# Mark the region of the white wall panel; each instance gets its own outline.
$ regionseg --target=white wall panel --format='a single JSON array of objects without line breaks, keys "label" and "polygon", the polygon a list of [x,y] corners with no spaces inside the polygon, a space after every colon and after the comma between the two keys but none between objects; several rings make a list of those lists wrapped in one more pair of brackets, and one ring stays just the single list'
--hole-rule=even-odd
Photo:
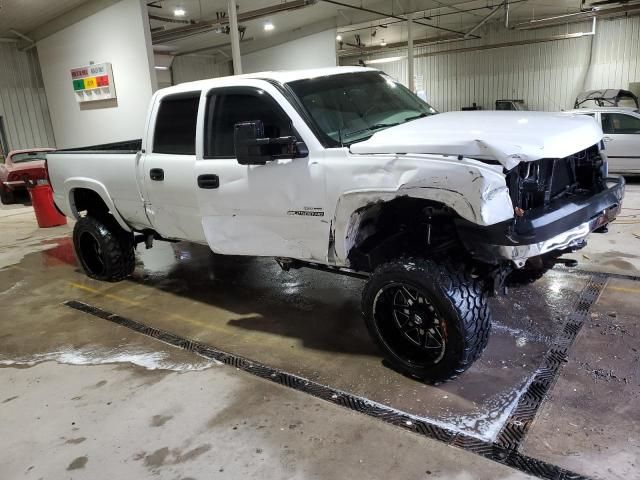
[{"label": "white wall panel", "polygon": [[[150,100],[156,84],[146,8],[142,0],[122,0],[61,30],[38,42],[37,47],[57,144],[61,148],[75,147],[120,141],[142,137]],[[99,63],[111,62],[117,99],[79,104],[72,86],[70,69],[87,65],[91,62]]]},{"label": "white wall panel", "polygon": [[212,57],[189,55],[175,56],[172,65],[173,83],[177,84],[192,81],[231,75],[232,74],[229,62],[215,63]]},{"label": "white wall panel", "polygon": [[[525,99],[532,109],[551,111],[572,108],[576,95],[585,89],[604,88],[628,88],[630,82],[640,82],[640,17],[598,21],[596,35],[569,39],[472,51],[431,54],[448,50],[519,41],[540,39],[570,33],[591,31],[591,22],[581,23],[527,31],[507,30],[501,25],[494,24],[485,28],[479,40],[443,44],[416,48],[415,73],[424,77],[424,85],[429,101],[440,111],[458,110],[475,102],[486,109],[493,108],[496,99],[507,98]],[[407,85],[407,59],[371,65],[382,70]],[[370,56],[364,60],[406,55],[406,48]],[[344,65],[357,63],[357,56],[341,60]]]},{"label": "white wall panel", "polygon": [[250,73],[273,70],[304,69],[327,67],[335,67],[337,63],[336,50],[336,30],[332,29],[316,33],[255,52],[242,55],[243,73]]},{"label": "white wall panel", "polygon": [[35,50],[20,52],[14,44],[0,44],[0,115],[3,119],[9,148],[14,149],[51,146],[55,145],[52,127],[37,56]]}]

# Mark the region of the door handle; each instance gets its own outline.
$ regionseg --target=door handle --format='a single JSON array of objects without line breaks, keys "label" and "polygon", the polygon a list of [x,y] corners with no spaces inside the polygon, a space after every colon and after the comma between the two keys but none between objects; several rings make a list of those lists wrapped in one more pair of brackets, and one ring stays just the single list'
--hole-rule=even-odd
[{"label": "door handle", "polygon": [[164,170],[160,168],[154,168],[150,169],[150,179],[154,181],[163,181],[164,179]]},{"label": "door handle", "polygon": [[198,186],[203,189],[215,189],[219,187],[219,179],[218,175],[212,174],[204,174],[198,176],[197,179]]},{"label": "door handle", "polygon": [[603,140],[606,142],[610,142],[614,139],[613,138],[605,136],[604,138],[603,136]]}]

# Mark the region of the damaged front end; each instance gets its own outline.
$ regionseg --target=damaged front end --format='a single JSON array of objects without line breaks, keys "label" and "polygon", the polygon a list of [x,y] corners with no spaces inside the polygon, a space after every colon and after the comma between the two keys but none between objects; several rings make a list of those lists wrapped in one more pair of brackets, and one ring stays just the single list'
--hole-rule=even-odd
[{"label": "damaged front end", "polygon": [[458,227],[465,246],[474,258],[495,267],[494,276],[500,284],[500,277],[506,277],[511,270],[524,268],[537,269],[550,262],[565,263],[559,256],[585,247],[588,235],[593,232],[606,232],[606,227],[619,213],[624,195],[625,183],[623,177],[607,177],[606,162],[596,144],[575,154],[559,159],[543,159],[533,162],[521,163],[506,173],[506,181],[514,208],[514,219],[486,227],[479,227],[463,220],[458,220]]}]

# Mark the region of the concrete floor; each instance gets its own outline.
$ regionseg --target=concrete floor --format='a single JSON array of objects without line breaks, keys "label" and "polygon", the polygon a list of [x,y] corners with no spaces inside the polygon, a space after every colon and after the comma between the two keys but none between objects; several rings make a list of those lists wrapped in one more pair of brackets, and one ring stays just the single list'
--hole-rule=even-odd
[{"label": "concrete floor", "polygon": [[[386,368],[368,338],[359,315],[360,281],[311,271],[281,272],[269,259],[217,258],[203,248],[182,244],[158,244],[150,251],[139,250],[139,264],[132,279],[115,285],[96,282],[80,273],[73,256],[69,226],[38,230],[30,208],[20,205],[0,208],[0,478],[197,478],[528,478],[519,472],[464,451],[413,434],[172,347],[106,321],[63,307],[64,300],[78,299],[116,313],[370,399],[477,438],[492,441],[534,373],[560,324],[570,311],[587,278],[562,268],[531,287],[512,290],[510,297],[492,300],[495,322],[489,346],[481,360],[459,380],[437,387],[421,385]],[[611,279],[571,352],[571,357],[528,434],[522,450],[528,455],[597,478],[638,478],[640,365],[635,312],[640,306],[640,285],[632,280]],[[584,269],[636,274],[640,269],[639,226],[640,185],[629,186],[624,212],[608,235],[594,235],[588,248],[576,255]]]}]

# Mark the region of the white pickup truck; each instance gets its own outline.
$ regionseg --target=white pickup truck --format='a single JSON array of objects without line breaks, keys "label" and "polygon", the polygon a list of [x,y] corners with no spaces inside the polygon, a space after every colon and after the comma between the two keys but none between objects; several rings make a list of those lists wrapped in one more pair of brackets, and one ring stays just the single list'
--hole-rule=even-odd
[{"label": "white pickup truck", "polygon": [[47,165],[57,207],[76,222],[73,235],[76,254],[89,277],[114,282],[133,274],[135,245],[143,241],[150,247],[153,239],[182,240],[206,244],[217,254],[275,257],[284,269],[304,267],[367,277],[361,304],[368,329],[395,369],[429,382],[443,381],[459,375],[477,359],[488,342],[491,318],[486,297],[504,287],[533,281],[558,262],[561,254],[582,248],[591,231],[604,231],[619,211],[624,193],[623,178],[608,177],[601,130],[594,120],[585,116],[527,112],[457,112],[440,114],[390,77],[374,69],[342,67],[318,70],[261,73],[186,83],[158,91],[152,99],[143,140],[50,152]]}]

